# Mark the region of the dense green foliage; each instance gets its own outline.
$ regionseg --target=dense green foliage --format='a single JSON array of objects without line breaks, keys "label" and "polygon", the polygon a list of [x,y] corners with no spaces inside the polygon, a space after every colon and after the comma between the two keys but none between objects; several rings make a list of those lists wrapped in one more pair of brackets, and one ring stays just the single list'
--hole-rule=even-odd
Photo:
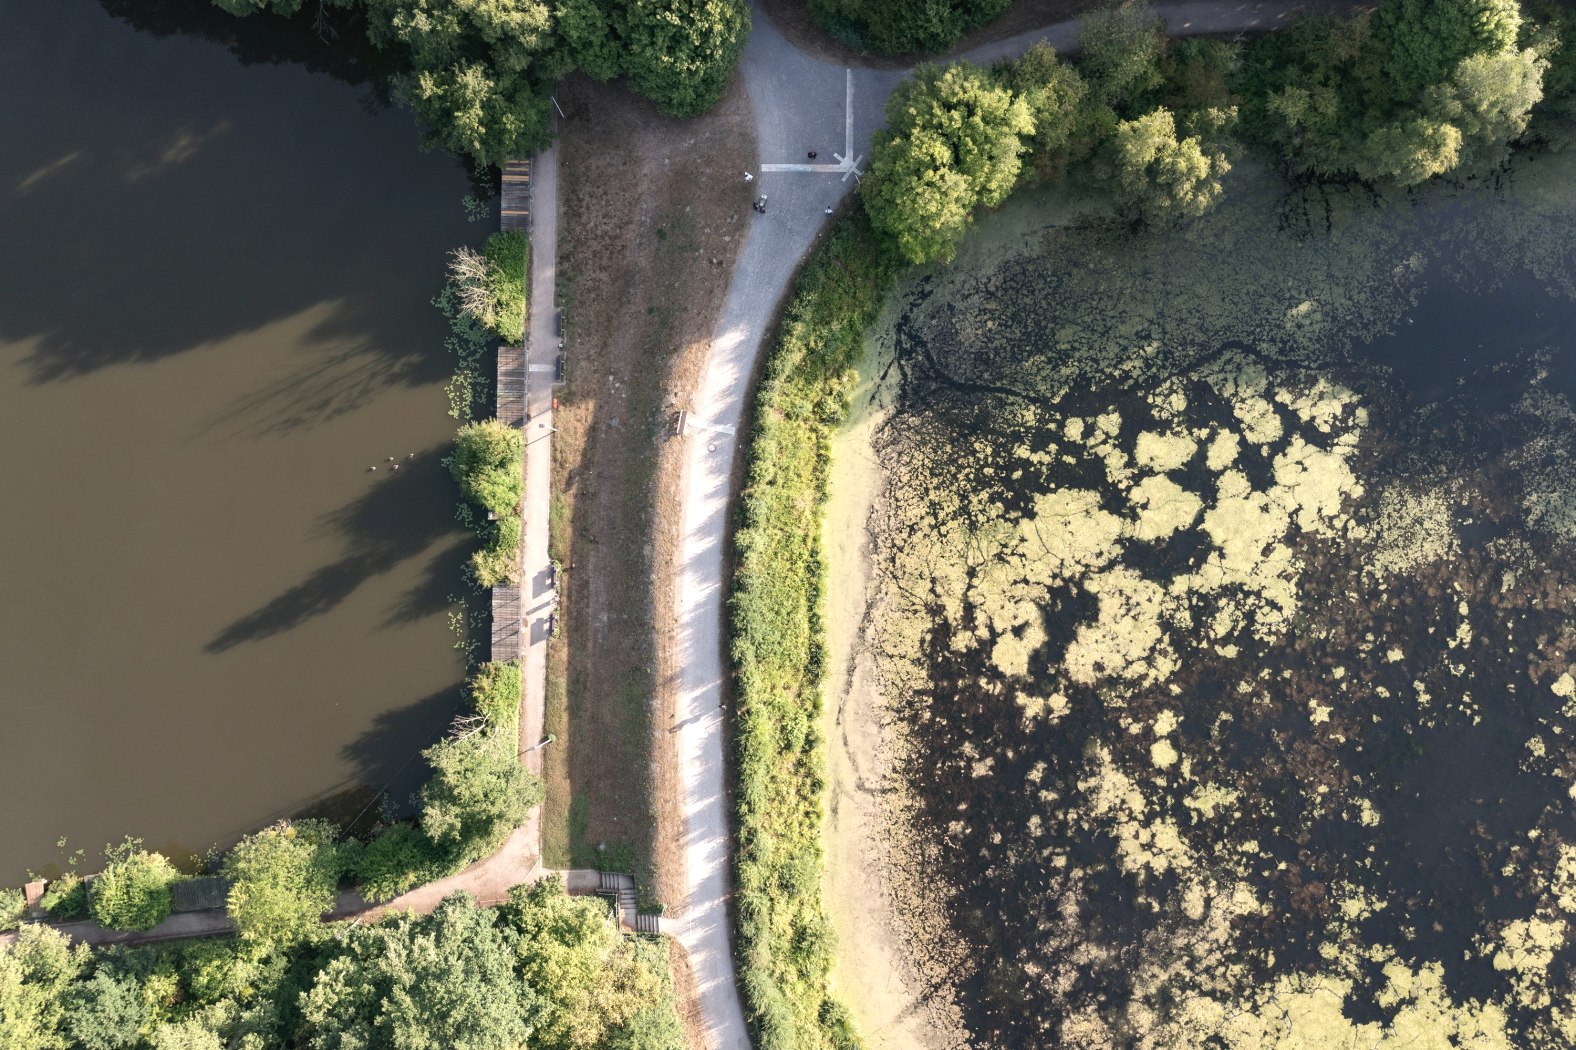
[{"label": "dense green foliage", "polygon": [[785,313],[757,395],[736,544],[737,564],[731,600],[731,655],[737,676],[738,878],[737,898],[743,987],[761,1050],[857,1046],[843,1008],[830,997],[831,932],[820,898],[820,825],[824,777],[818,727],[824,654],[821,627],[822,575],[819,516],[826,494],[829,441],[847,412],[848,390],[866,329],[879,312],[897,272],[897,263],[882,249],[862,213],[856,213],[809,259]]},{"label": "dense green foliage", "polygon": [[523,460],[524,450],[522,432],[496,419],[489,419],[466,424],[457,433],[455,453],[449,461],[451,471],[465,498],[491,514],[494,520],[477,520],[485,546],[472,557],[472,569],[478,583],[484,588],[517,581],[520,573],[519,556],[522,529],[520,506],[524,491]]},{"label": "dense green foliage", "polygon": [[519,709],[522,673],[517,662],[482,664],[471,677],[469,688],[471,710],[457,719],[452,733],[424,753],[434,775],[419,793],[420,826],[396,824],[386,828],[366,846],[354,863],[364,897],[373,901],[389,900],[415,886],[452,873],[495,850],[542,798],[542,785],[518,760]]},{"label": "dense green foliage", "polygon": [[1344,19],[1313,15],[1246,45],[1204,40],[1166,41],[1163,22],[1147,5],[1126,0],[1094,12],[1083,21],[1076,67],[1043,45],[985,72],[962,62],[944,70],[923,66],[892,96],[888,129],[878,135],[862,193],[876,229],[904,258],[917,263],[949,259],[977,207],[999,204],[1015,179],[1072,177],[1105,190],[1124,219],[1164,223],[1199,215],[1221,197],[1234,133],[1278,155],[1293,173],[1410,185],[1450,173],[1476,174],[1502,163],[1535,116],[1537,137],[1558,147],[1576,138],[1576,59],[1560,39],[1576,29],[1576,17],[1553,3],[1539,8],[1546,25],[1525,19],[1516,0],[1389,0]]},{"label": "dense green foliage", "polygon": [[1516,0],[1388,0],[1371,13],[1361,12],[1347,19],[1306,18],[1284,33],[1262,37],[1248,49],[1241,83],[1245,126],[1253,137],[1279,150],[1292,170],[1326,177],[1351,176],[1410,185],[1459,169],[1471,172],[1502,162],[1508,147],[1526,127],[1532,107],[1542,98],[1547,39],[1538,47],[1522,47],[1523,18]]},{"label": "dense green foliage", "polygon": [[0,1050],[42,1050],[66,1045],[59,1032],[68,1004],[68,991],[82,969],[88,950],[84,947],[72,949],[64,936],[40,926],[23,926],[16,943],[0,947]]},{"label": "dense green foliage", "polygon": [[25,926],[17,944],[0,947],[0,1050],[272,1050],[276,1048],[466,1050],[678,1050],[682,1048],[663,944],[619,936],[599,898],[568,897],[555,879],[531,887],[517,887],[504,907],[484,909],[462,894],[449,898],[428,917],[401,915],[376,923],[324,927],[302,940],[271,945],[235,940],[185,941],[145,948],[71,949],[63,936],[42,926]]},{"label": "dense green foliage", "polygon": [[510,345],[523,344],[527,313],[526,290],[526,270],[529,252],[529,240],[522,231],[504,231],[492,235],[480,254],[467,246],[451,253],[449,286],[461,311],[485,327],[497,338]]},{"label": "dense green foliage", "polygon": [[26,906],[25,895],[21,890],[13,889],[0,889],[0,931],[11,930],[16,928],[26,916]]},{"label": "dense green foliage", "polygon": [[1010,6],[1012,0],[809,0],[809,10],[819,23],[836,37],[854,46],[889,55],[913,52],[935,52],[944,50],[965,34],[997,17]]},{"label": "dense green foliage", "polygon": [[[495,164],[542,149],[552,138],[551,93],[556,82],[578,66],[599,80],[621,75],[668,114],[687,116],[705,111],[723,95],[750,26],[747,0],[323,0],[327,8],[358,8],[374,46],[398,55],[403,72],[395,79],[394,90],[418,114],[429,146],[471,156],[482,164]],[[300,12],[304,0],[213,0],[222,9],[241,16],[267,11],[286,16]]]},{"label": "dense green foliage", "polygon": [[85,918],[88,914],[87,882],[74,872],[67,872],[60,877],[50,880],[42,899],[43,908],[52,920],[63,921]]},{"label": "dense green foliage", "polygon": [[122,844],[106,850],[107,865],[92,882],[89,905],[92,918],[106,928],[125,931],[139,931],[149,929],[163,921],[171,912],[171,886],[182,877],[168,859],[159,854],[142,850],[137,840],[129,839]]},{"label": "dense green foliage", "polygon": [[333,906],[340,877],[346,869],[345,852],[337,842],[338,828],[320,820],[283,821],[243,839],[226,855],[221,871],[231,882],[226,907],[243,940],[268,945],[287,944],[310,934]]},{"label": "dense green foliage", "polygon": [[962,62],[947,66],[923,65],[894,91],[886,106],[888,126],[875,136],[868,176],[862,184],[863,199],[873,221],[893,240],[902,256],[914,262],[948,258],[965,231],[974,207],[999,205],[1017,182],[1024,137],[1035,132],[1028,105],[987,71]]},{"label": "dense green foliage", "polygon": [[524,769],[517,756],[517,739],[498,733],[477,732],[445,739],[424,753],[434,773],[420,792],[422,829],[438,848],[461,864],[477,860],[494,851],[543,797],[541,783]]}]

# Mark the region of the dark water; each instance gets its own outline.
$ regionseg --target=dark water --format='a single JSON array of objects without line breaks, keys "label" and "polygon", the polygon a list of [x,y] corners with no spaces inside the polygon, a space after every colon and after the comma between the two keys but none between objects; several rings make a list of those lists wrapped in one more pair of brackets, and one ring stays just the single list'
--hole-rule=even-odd
[{"label": "dark water", "polygon": [[406,761],[449,718],[463,667],[446,621],[447,595],[458,590],[465,547],[440,459],[452,430],[442,386],[448,372],[442,320],[430,306],[447,250],[479,235],[458,204],[470,181],[454,159],[422,152],[409,114],[375,105],[366,68],[294,29],[225,19],[204,1],[6,0],[0,10],[0,610],[0,886],[59,859],[58,837],[91,852],[127,833],[180,857],[326,799],[356,805],[402,768],[407,782],[421,763]]}]

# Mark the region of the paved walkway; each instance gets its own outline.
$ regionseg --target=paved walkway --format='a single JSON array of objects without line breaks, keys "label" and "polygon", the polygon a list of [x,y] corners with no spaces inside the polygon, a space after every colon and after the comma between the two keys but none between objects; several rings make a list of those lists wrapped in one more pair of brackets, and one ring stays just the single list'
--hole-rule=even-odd
[{"label": "paved walkway", "polygon": [[[524,627],[522,663],[524,693],[521,714],[520,745],[527,768],[539,777],[542,771],[546,672],[550,616],[556,611],[557,591],[552,578],[548,541],[552,480],[553,386],[557,353],[555,314],[559,149],[556,144],[534,157],[532,168],[530,311],[526,366],[525,476],[522,596]],[[534,855],[539,859],[541,851],[539,809],[533,811],[527,825]]]},{"label": "paved walkway", "polygon": [[[753,193],[768,196],[767,213],[753,216],[689,414],[704,427],[691,427],[686,454],[676,610],[680,682],[676,716],[689,889],[668,927],[689,953],[711,1050],[747,1050],[750,1044],[737,986],[728,915],[731,812],[724,783],[724,713],[720,708],[724,670],[724,548],[731,497],[730,476],[739,447],[737,431],[767,328],[800,264],[828,220],[825,211],[854,190],[867,159],[872,134],[884,123],[884,103],[904,72],[839,67],[799,51],[779,33],[756,1],[742,68],[754,111],[761,162],[754,183],[740,189],[741,212]],[[1161,9],[1174,35],[1269,30],[1283,23],[1304,4],[1281,1],[1166,4]],[[1071,21],[982,46],[964,56],[981,64],[1022,52],[1044,38],[1063,51],[1075,47],[1078,22]]]}]

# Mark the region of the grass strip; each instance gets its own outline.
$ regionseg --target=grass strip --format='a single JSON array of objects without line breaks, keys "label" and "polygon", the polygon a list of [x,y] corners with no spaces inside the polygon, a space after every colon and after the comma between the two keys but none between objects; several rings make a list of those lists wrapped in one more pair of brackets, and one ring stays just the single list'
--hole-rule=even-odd
[{"label": "grass strip", "polygon": [[833,933],[821,898],[825,773],[819,722],[825,657],[821,515],[827,492],[831,437],[844,420],[866,331],[880,310],[902,266],[881,250],[862,209],[856,208],[808,259],[784,313],[758,387],[735,545],[736,564],[730,603],[730,652],[736,677],[737,747],[738,918],[745,998],[759,1050],[850,1048],[860,1046],[846,1008],[832,997],[828,979],[833,961]]}]

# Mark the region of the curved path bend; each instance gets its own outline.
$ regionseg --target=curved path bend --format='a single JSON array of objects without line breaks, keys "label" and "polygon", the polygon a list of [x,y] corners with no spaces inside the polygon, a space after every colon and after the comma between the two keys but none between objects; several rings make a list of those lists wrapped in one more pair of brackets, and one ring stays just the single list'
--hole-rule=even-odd
[{"label": "curved path bend", "polygon": [[[737,434],[768,326],[804,257],[829,220],[827,213],[855,188],[874,132],[884,124],[883,104],[905,71],[847,68],[800,51],[783,37],[756,0],[741,69],[753,107],[760,155],[753,182],[746,187],[740,171],[739,207],[745,210],[753,193],[769,197],[766,214],[753,215],[692,403],[682,484],[682,537],[676,565],[677,753],[681,782],[688,892],[680,910],[665,923],[688,952],[710,1050],[747,1050],[751,1046],[737,984],[729,925],[731,816],[724,776],[725,746],[723,699],[726,580],[724,558],[732,475],[741,435]],[[1284,0],[1217,0],[1160,6],[1172,36],[1273,30],[1313,4]],[[960,56],[981,64],[1021,53],[1043,38],[1062,52],[1076,48],[1079,21],[1072,20],[983,45]]]}]

